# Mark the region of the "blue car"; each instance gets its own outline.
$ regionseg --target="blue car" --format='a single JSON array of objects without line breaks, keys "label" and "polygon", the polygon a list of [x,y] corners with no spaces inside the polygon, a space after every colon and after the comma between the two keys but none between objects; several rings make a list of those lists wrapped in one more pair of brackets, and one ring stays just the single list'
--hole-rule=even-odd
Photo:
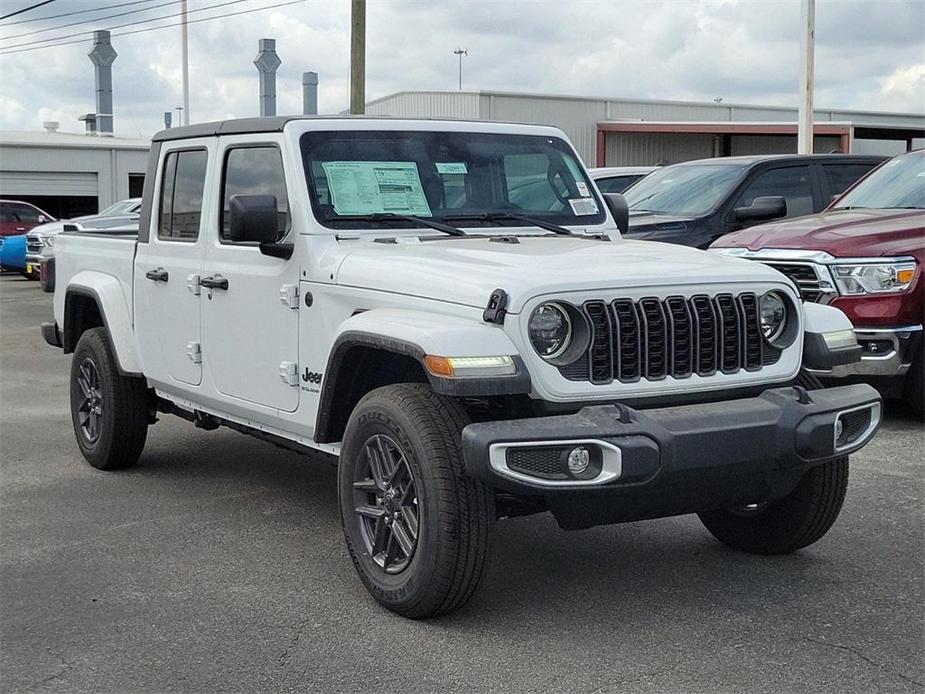
[{"label": "blue car", "polygon": [[7,270],[14,270],[25,273],[26,238],[25,234],[16,236],[0,236],[0,269]]}]

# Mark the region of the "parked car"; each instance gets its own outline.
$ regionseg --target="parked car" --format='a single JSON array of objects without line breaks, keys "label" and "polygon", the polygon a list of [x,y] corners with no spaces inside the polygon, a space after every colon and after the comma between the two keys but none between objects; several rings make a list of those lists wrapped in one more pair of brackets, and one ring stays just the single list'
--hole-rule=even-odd
[{"label": "parked car", "polygon": [[622,193],[630,186],[657,168],[653,166],[638,166],[628,167],[610,167],[592,168],[587,171],[602,193]]},{"label": "parked car", "polygon": [[0,270],[15,270],[28,277],[25,267],[26,239],[23,234],[18,236],[0,236]]},{"label": "parked car", "polygon": [[[309,118],[254,118],[168,129],[153,138],[138,239],[105,231],[62,233],[57,241],[54,321],[41,326],[45,341],[73,354],[68,390],[77,445],[89,464],[107,471],[135,464],[158,412],[177,415],[206,430],[225,426],[292,449],[338,455],[338,501],[346,544],[360,578],[376,601],[402,615],[419,618],[448,612],[467,602],[481,579],[492,520],[550,510],[564,529],[697,512],[709,531],[732,548],[760,554],[791,553],[820,539],[836,520],[847,487],[848,456],[871,440],[881,420],[881,396],[864,383],[825,389],[803,368],[854,362],[861,354],[847,317],[833,307],[803,302],[786,277],[760,264],[676,246],[622,240],[628,215],[621,196],[601,197],[564,134],[558,128],[483,122]],[[534,208],[513,208],[509,196],[527,178]],[[533,179],[544,167],[545,192]]]},{"label": "parked car", "polygon": [[13,200],[0,200],[0,236],[16,236],[24,234],[39,225],[47,222],[56,221],[54,217],[35,206],[25,202]]},{"label": "parked car", "polygon": [[41,262],[54,255],[54,244],[56,236],[61,233],[65,224],[75,224],[86,230],[122,227],[137,223],[142,198],[130,198],[114,203],[96,215],[88,215],[66,220],[61,220],[36,227],[27,234],[27,272],[37,278]]},{"label": "parked car", "polygon": [[661,241],[703,248],[725,234],[772,219],[796,217],[822,211],[836,195],[883,161],[887,157],[851,155],[763,155],[698,160],[660,168],[632,186],[625,194],[630,212],[629,238]]},{"label": "parked car", "polygon": [[921,415],[925,405],[922,338],[925,309],[925,281],[922,277],[925,258],[925,150],[898,156],[875,170],[838,199],[823,213],[788,222],[767,224],[724,236],[712,248],[716,252],[759,260],[786,274],[800,290],[803,300],[827,304],[840,308],[851,320],[863,351],[859,363],[817,371],[818,375],[838,379],[871,381],[890,397],[904,396],[914,411]]}]

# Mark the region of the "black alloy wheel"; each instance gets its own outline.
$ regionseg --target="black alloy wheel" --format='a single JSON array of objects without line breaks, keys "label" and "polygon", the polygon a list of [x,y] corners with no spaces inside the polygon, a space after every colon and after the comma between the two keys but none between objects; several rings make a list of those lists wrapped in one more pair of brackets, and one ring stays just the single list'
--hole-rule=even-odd
[{"label": "black alloy wheel", "polygon": [[404,450],[391,438],[382,434],[375,434],[364,443],[362,464],[356,467],[356,478],[353,484],[355,511],[367,551],[377,565],[389,574],[398,574],[407,567],[416,550],[420,524],[420,512],[414,478]]},{"label": "black alloy wheel", "polygon": [[93,360],[88,356],[83,358],[78,367],[77,382],[82,396],[77,410],[80,431],[90,445],[96,443],[100,436],[102,424],[104,401],[99,372]]}]

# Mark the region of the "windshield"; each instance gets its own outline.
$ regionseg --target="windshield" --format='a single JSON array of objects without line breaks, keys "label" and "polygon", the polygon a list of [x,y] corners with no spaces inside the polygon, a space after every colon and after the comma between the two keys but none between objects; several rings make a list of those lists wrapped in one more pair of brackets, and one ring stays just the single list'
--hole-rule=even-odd
[{"label": "windshield", "polygon": [[744,167],[729,164],[699,165],[676,165],[656,170],[633,185],[624,194],[631,212],[647,212],[691,216],[703,215],[710,211],[726,196],[742,173]]},{"label": "windshield", "polygon": [[100,216],[118,216],[131,213],[134,209],[139,204],[137,200],[133,199],[118,201],[106,208],[97,215]]},{"label": "windshield", "polygon": [[891,209],[904,208],[925,209],[925,153],[920,153],[897,157],[885,163],[839,200],[833,209],[860,208]]},{"label": "windshield", "polygon": [[[571,148],[562,139],[542,136],[456,132],[340,131],[306,133],[300,140],[313,210],[320,223],[331,228],[353,229],[394,226],[401,220],[376,217],[385,214],[420,217],[457,226],[531,226],[515,218],[517,214],[557,225],[592,225],[604,222],[603,206]],[[512,213],[506,218],[497,213]]]}]

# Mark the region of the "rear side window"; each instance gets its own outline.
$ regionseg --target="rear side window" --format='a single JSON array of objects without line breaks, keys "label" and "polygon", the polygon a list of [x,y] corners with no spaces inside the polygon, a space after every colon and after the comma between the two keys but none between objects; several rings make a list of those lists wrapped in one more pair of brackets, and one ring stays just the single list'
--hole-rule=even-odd
[{"label": "rear side window", "polygon": [[809,165],[773,169],[759,174],[746,188],[736,206],[750,206],[757,197],[784,196],[787,207],[787,217],[792,217],[810,214],[814,212],[814,204],[810,169]]},{"label": "rear side window", "polygon": [[291,226],[288,197],[280,151],[276,146],[262,146],[260,147],[243,147],[230,149],[226,156],[223,183],[221,236],[224,240],[230,228],[229,210],[231,197],[238,195],[274,195],[277,205],[277,239],[283,238]]},{"label": "rear side window", "polygon": [[40,219],[39,220],[40,213],[36,208],[26,205],[12,205],[20,222],[29,223],[39,223]]},{"label": "rear side window", "polygon": [[831,196],[839,195],[860,178],[871,170],[876,164],[824,164],[823,169],[829,185],[829,192]]},{"label": "rear side window", "polygon": [[185,150],[168,153],[165,159],[159,206],[158,237],[165,240],[182,241],[194,241],[198,238],[202,213],[202,206],[207,160],[207,152],[203,150]]}]

